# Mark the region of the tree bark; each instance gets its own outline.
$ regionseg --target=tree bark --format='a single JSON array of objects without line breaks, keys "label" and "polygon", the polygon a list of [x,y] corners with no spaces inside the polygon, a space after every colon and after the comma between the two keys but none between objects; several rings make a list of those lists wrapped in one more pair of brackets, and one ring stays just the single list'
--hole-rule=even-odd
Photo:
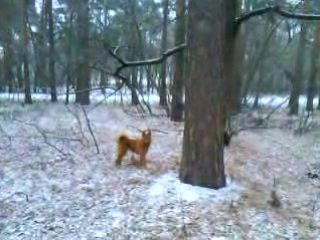
[{"label": "tree bark", "polygon": [[[185,59],[184,50],[175,55],[174,61],[175,67],[174,72],[174,76],[172,88],[172,99],[171,116],[171,120],[179,122],[183,120],[184,105],[183,102],[183,91],[184,67]],[[177,16],[175,34],[175,47],[185,42],[185,13],[186,7],[185,0],[176,0],[176,14]]]},{"label": "tree bark", "polygon": [[77,74],[76,95],[76,103],[80,103],[82,105],[90,105],[90,72],[88,51],[89,49],[89,0],[81,0],[78,4],[74,4],[77,6],[77,24],[78,44],[77,53],[78,57],[77,66]]},{"label": "tree bark", "polygon": [[186,97],[185,122],[183,148],[183,154],[180,168],[179,177],[182,182],[195,185],[217,189],[225,187],[226,183],[224,168],[224,141],[223,137],[226,120],[226,105],[224,104],[226,99],[226,87],[231,79],[227,73],[226,68],[228,61],[233,58],[227,55],[234,52],[226,48],[234,45],[228,40],[232,40],[234,34],[232,25],[234,24],[234,9],[231,9],[230,4],[234,5],[236,1],[214,0],[216,1],[204,0],[189,0],[188,33],[188,46],[190,53],[190,73],[186,78]]},{"label": "tree bark", "polygon": [[24,102],[27,104],[32,104],[31,89],[30,75],[29,68],[28,44],[29,43],[28,39],[28,5],[27,1],[24,1],[23,6],[23,17],[22,34],[21,38],[22,44],[22,52],[23,56],[22,57],[23,65],[23,69],[24,89],[25,97]]},{"label": "tree bark", "polygon": [[56,81],[55,62],[55,52],[54,33],[53,13],[52,4],[52,0],[47,0],[47,6],[46,13],[48,17],[48,21],[49,27],[48,31],[49,49],[49,66],[50,80],[51,100],[53,102],[57,102],[57,98]]},{"label": "tree bark", "polygon": [[37,79],[35,84],[38,88],[39,89],[40,88],[42,93],[45,92],[46,94],[48,84],[47,77],[48,76],[47,71],[47,58],[45,54],[46,45],[47,37],[46,39],[47,33],[47,25],[46,4],[46,0],[42,0],[42,7],[40,19],[40,27],[37,41],[36,62],[36,67]]},{"label": "tree bark", "polygon": [[[307,99],[306,110],[308,111],[312,111],[314,110],[314,106],[313,101],[315,96],[316,84],[316,79],[318,71],[318,65],[320,46],[320,27],[318,23],[315,28],[313,46],[313,50],[311,54],[311,64],[309,80],[308,84],[307,95]],[[320,1],[318,4],[318,8],[320,11]]]},{"label": "tree bark", "polygon": [[[167,86],[166,79],[167,75],[166,70],[166,61],[163,61],[161,65],[160,76],[160,90],[159,95],[160,101],[160,105],[166,107],[167,105]],[[161,48],[162,54],[167,48],[167,26],[168,18],[169,4],[169,0],[163,0],[163,20],[162,31]]]},{"label": "tree bark", "polygon": [[8,16],[5,16],[4,20],[5,20],[4,24],[5,32],[5,38],[4,57],[4,78],[9,88],[9,93],[13,93],[14,83],[14,75],[13,71],[14,61],[14,54],[12,46],[13,41],[12,40],[12,30],[10,26],[10,22],[8,14],[5,14]]},{"label": "tree bark", "polygon": [[[307,31],[305,22],[301,22],[301,28],[299,36],[299,40],[296,58],[295,73],[293,78],[292,85],[291,93],[289,101],[289,115],[297,115],[299,111],[299,98],[301,93],[302,83],[302,79],[303,71],[305,63],[304,59],[306,43],[306,37]],[[307,0],[303,2],[305,11],[308,9],[309,1]]]},{"label": "tree bark", "polygon": [[[242,98],[241,94],[243,83],[243,76],[242,78],[243,70],[243,64],[245,52],[245,47],[246,29],[246,25],[242,24],[244,25],[239,26],[240,30],[239,28],[235,37],[235,44],[234,51],[233,74],[234,72],[232,83],[231,90],[230,88],[231,96],[230,111],[233,113],[240,113],[241,109],[242,102]],[[239,15],[241,11],[241,8],[237,6],[237,11]]]}]

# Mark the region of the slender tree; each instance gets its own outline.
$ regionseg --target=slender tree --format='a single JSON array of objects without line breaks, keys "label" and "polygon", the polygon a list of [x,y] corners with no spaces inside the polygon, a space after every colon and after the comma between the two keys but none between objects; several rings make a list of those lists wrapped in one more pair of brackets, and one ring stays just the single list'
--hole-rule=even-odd
[{"label": "slender tree", "polygon": [[23,69],[24,89],[25,96],[25,100],[24,100],[26,104],[32,104],[31,89],[30,73],[29,66],[29,55],[28,51],[29,47],[28,24],[28,15],[29,1],[23,1],[22,6],[22,24],[21,39],[22,53]]},{"label": "slender tree", "polygon": [[[161,64],[160,81],[160,90],[159,94],[160,100],[160,105],[166,107],[167,105],[167,86],[166,79],[167,75],[166,66],[166,61],[165,61]],[[169,4],[169,0],[163,0],[163,18],[162,31],[161,46],[161,50],[162,52],[166,51],[167,47],[167,28],[168,22]]]},{"label": "slender tree", "polygon": [[[172,88],[172,96],[171,119],[173,121],[183,121],[183,114],[184,110],[183,103],[183,87],[185,55],[183,51],[175,54],[174,65],[174,76]],[[176,17],[177,15],[175,34],[175,45],[177,46],[185,42],[185,13],[186,7],[185,0],[176,0]]]},{"label": "slender tree", "polygon": [[49,27],[48,30],[49,50],[49,72],[50,80],[51,100],[53,102],[57,102],[56,80],[55,61],[55,54],[54,29],[53,13],[52,4],[52,0],[46,0],[47,7],[46,10]]}]

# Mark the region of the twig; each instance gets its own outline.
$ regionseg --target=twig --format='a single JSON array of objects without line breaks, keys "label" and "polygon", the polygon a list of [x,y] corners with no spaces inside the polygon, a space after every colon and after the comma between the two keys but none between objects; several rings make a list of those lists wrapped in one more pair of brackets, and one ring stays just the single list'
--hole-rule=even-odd
[{"label": "twig", "polygon": [[179,202],[181,215],[182,225],[183,223],[182,227],[183,239],[186,239],[184,240],[188,239],[188,231],[185,221],[184,217],[185,215],[182,201],[181,192],[179,192],[179,200],[178,200]]},{"label": "twig", "polygon": [[9,146],[12,146],[12,136],[11,136],[5,131],[1,125],[0,126],[0,132],[2,132],[4,136],[8,139],[10,143],[9,142]]},{"label": "twig", "polygon": [[81,108],[86,120],[86,123],[90,133],[94,141],[94,142],[97,152],[98,155],[100,152],[100,150],[96,139],[91,126],[90,120],[83,105],[81,105]]},{"label": "twig", "polygon": [[282,106],[289,100],[289,97],[287,97],[287,98],[272,110],[264,119],[264,121],[269,119],[275,111],[276,111]]},{"label": "twig", "polygon": [[65,104],[65,106],[67,110],[76,120],[78,124],[80,129],[80,133],[82,137],[82,138],[86,140],[86,144],[88,147],[89,141],[85,135],[83,129],[81,120],[79,114],[75,112],[73,112],[69,106]]},{"label": "twig", "polygon": [[44,141],[44,143],[54,149],[60,153],[64,156],[65,156],[69,155],[63,151],[53,144],[49,142],[47,137],[45,131],[42,130],[44,129],[41,129],[38,125],[31,123],[21,121],[17,119],[14,119],[14,121],[18,122],[25,125],[31,126],[37,130],[37,131],[42,137]]},{"label": "twig", "polygon": [[320,196],[320,193],[317,193],[314,200],[313,201],[312,208],[313,220],[315,220],[317,209],[318,211],[318,204]]},{"label": "twig", "polygon": [[[165,134],[168,134],[168,132],[157,129],[151,128],[149,129],[153,132],[157,132]],[[127,127],[135,129],[139,131],[140,132],[144,131],[142,130],[137,127],[131,126],[132,125],[127,125]]]},{"label": "twig", "polygon": [[[58,140],[74,142],[80,142],[82,145],[82,143],[81,139],[75,138],[62,137],[56,136],[50,136],[46,135],[47,139],[51,139]],[[43,137],[41,136],[17,136],[7,135],[9,136],[5,136],[3,137],[10,138],[10,141],[12,141],[12,139],[38,139]]]},{"label": "twig", "polygon": [[6,201],[16,195],[24,195],[25,197],[27,202],[29,202],[29,199],[28,194],[27,194],[23,192],[16,192],[8,196],[3,199],[0,200],[0,203],[2,203]]}]

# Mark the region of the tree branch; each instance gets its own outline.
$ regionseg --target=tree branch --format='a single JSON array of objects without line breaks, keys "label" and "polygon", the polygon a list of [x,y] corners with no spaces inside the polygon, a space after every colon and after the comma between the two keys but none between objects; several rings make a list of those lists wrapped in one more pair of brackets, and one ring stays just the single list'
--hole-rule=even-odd
[{"label": "tree branch", "polygon": [[267,7],[258,9],[245,13],[244,12],[241,16],[237,17],[235,21],[237,26],[253,17],[262,15],[271,12],[269,13],[274,13],[284,17],[287,18],[297,19],[302,20],[320,20],[320,15],[318,14],[309,14],[297,13],[283,9],[281,6],[269,6]]},{"label": "tree branch", "polygon": [[149,65],[153,65],[161,63],[167,58],[172,55],[183,50],[186,46],[186,43],[184,43],[180,45],[168,50],[161,55],[160,57],[149,59],[137,61],[126,61],[117,55],[109,48],[105,46],[107,49],[110,55],[116,59],[120,64],[120,65],[116,70],[114,73],[115,76],[119,76],[117,75],[124,69],[129,67],[133,67]]}]

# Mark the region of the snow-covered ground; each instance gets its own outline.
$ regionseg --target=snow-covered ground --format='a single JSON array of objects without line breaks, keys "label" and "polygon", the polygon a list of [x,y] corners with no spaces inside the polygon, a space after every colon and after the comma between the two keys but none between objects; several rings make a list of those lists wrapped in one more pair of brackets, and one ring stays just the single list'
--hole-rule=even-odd
[{"label": "snow-covered ground", "polygon": [[[115,92],[113,89],[106,89],[105,94],[102,94],[101,90],[94,90],[90,92],[90,99],[92,103],[121,103],[119,102],[127,103],[131,103],[131,94],[129,90],[124,88],[120,91]],[[259,99],[259,105],[266,106],[277,107],[281,104],[281,108],[285,108],[288,104],[289,99],[289,95],[278,95],[264,94]],[[15,102],[15,103],[24,101],[24,93],[16,93],[12,94],[4,93],[0,93],[0,101],[11,102]],[[139,96],[139,98],[150,104],[157,104],[159,101],[159,95],[155,92],[153,93],[145,93]],[[50,101],[50,94],[38,93],[33,93],[31,98],[35,101],[45,102]],[[58,101],[64,102],[66,98],[65,90],[59,88]],[[299,103],[302,108],[305,108],[307,99],[305,95],[301,95],[299,101]],[[69,96],[69,100],[71,103],[75,101],[75,94],[70,92]],[[253,104],[255,96],[249,96],[247,99],[248,104]],[[314,106],[316,107],[318,103],[318,99],[316,97],[314,100]]]},{"label": "snow-covered ground", "polygon": [[[0,108],[0,157],[0,239],[165,239],[316,239],[320,234],[319,204],[316,198],[320,184],[320,180],[307,178],[306,173],[310,168],[315,168],[320,155],[320,144],[317,132],[299,137],[292,135],[292,129],[272,129],[241,132],[232,142],[230,148],[225,150],[225,161],[228,184],[226,188],[214,190],[187,185],[180,182],[178,176],[178,167],[181,155],[182,131],[184,125],[171,122],[166,117],[139,117],[135,110],[127,106],[126,111],[111,102],[97,106],[88,106],[87,111],[100,151],[99,155],[81,110],[73,104],[67,107],[62,104],[40,103],[29,106],[11,104]],[[118,133],[125,130],[132,134],[138,134],[135,128],[142,128],[146,126],[159,131],[153,131],[153,140],[149,154],[147,167],[142,169],[130,164],[130,153],[120,168],[114,167],[115,149],[115,140]],[[277,180],[277,192],[282,203],[281,209],[274,209],[267,203],[273,184],[274,176]],[[278,119],[287,121],[285,114],[278,113]],[[155,111],[161,111],[155,107]]]}]

